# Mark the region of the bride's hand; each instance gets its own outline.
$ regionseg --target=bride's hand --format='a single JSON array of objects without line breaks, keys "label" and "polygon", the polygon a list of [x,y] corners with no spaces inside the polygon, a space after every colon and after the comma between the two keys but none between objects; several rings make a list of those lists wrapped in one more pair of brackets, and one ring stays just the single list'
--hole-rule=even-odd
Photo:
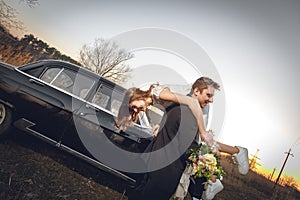
[{"label": "bride's hand", "polygon": [[153,128],[152,134],[154,134],[152,135],[156,137],[158,133],[160,127],[157,123]]}]

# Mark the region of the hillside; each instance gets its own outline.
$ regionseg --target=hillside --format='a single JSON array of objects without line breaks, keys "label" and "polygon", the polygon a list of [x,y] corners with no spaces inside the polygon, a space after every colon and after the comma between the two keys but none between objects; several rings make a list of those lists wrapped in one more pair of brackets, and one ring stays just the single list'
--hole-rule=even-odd
[{"label": "hillside", "polygon": [[55,48],[50,46],[46,43],[40,40],[31,34],[25,35],[20,39],[15,37],[11,34],[4,28],[0,24],[0,61],[11,64],[12,65],[17,66],[33,62],[38,60],[45,59],[54,59],[67,61],[75,64],[80,65],[77,61],[68,56],[63,54]]}]

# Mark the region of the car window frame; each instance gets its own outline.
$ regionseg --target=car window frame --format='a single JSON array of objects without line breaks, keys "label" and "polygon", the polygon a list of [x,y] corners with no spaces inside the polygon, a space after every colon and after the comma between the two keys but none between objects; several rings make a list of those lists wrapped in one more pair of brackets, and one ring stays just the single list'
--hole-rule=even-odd
[{"label": "car window frame", "polygon": [[[81,70],[75,70],[65,65],[61,64],[51,64],[51,63],[47,65],[43,64],[35,66],[31,69],[42,68],[43,68],[38,76],[35,76],[30,74],[25,71],[30,69],[31,68],[27,69],[28,65],[14,68],[16,71],[24,75],[30,79],[33,79],[38,81],[45,85],[46,85],[55,89],[72,97],[80,100],[86,102],[89,95],[90,94],[86,94],[85,97],[85,98],[80,97],[80,96],[73,93],[74,92],[67,91],[59,87],[49,83],[45,81],[40,78],[45,72],[46,70],[50,68],[57,67],[63,69],[67,69],[73,71],[78,75],[78,73],[93,80],[93,83],[92,83],[88,92],[88,93],[92,93],[91,92],[97,83],[97,78],[96,78],[92,76],[87,73],[82,73]],[[26,67],[26,69],[25,70],[22,68]]]}]

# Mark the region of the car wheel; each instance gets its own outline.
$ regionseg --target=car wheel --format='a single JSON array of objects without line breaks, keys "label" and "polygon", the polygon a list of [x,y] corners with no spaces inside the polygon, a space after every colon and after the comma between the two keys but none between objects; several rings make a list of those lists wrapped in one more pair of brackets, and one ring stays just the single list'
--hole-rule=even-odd
[{"label": "car wheel", "polygon": [[12,118],[12,113],[10,109],[3,104],[0,103],[0,137],[4,136],[6,133],[7,135],[7,133],[11,126]]}]

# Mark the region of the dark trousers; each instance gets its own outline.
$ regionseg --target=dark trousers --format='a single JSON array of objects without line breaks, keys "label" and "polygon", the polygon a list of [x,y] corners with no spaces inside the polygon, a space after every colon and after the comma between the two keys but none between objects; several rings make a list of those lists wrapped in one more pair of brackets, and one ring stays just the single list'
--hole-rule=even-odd
[{"label": "dark trousers", "polygon": [[144,179],[138,187],[132,190],[127,190],[128,199],[133,200],[168,200],[175,192],[183,171],[184,167],[180,159],[176,160],[176,161],[164,168],[151,172],[145,174]]},{"label": "dark trousers", "polygon": [[197,197],[195,198],[201,199],[202,193],[203,193],[205,189],[204,188],[204,184],[207,180],[207,178],[203,177],[199,178],[195,178],[191,177],[190,180],[191,178],[190,184],[188,190],[189,192],[192,197]]}]

